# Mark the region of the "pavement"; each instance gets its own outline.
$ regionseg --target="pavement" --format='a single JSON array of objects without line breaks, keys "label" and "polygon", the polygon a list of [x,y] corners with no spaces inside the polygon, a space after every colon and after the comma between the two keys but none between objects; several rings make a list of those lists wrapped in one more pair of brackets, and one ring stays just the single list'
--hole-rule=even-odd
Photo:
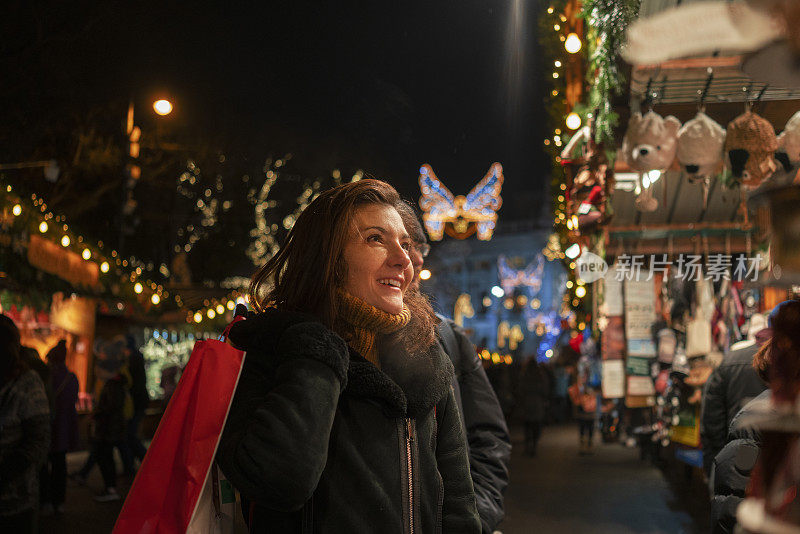
[{"label": "pavement", "polygon": [[[512,433],[513,448],[509,487],[506,496],[506,518],[500,527],[503,534],[642,533],[692,533],[709,532],[707,496],[693,484],[674,468],[658,469],[650,461],[640,459],[639,450],[626,448],[619,443],[599,444],[596,435],[594,455],[578,456],[578,432],[576,424],[545,427],[536,458],[522,455],[522,432],[516,427]],[[69,479],[65,513],[40,518],[40,532],[47,534],[105,534],[111,532],[123,501],[96,503],[92,497],[102,492],[103,484],[98,467],[94,467],[85,486]],[[85,452],[68,454],[68,472],[78,471],[89,454]],[[132,482],[132,478],[119,476],[118,488],[124,498]]]},{"label": "pavement", "polygon": [[600,534],[639,533],[693,533],[710,532],[708,498],[700,479],[687,479],[682,465],[668,464],[661,470],[649,460],[641,460],[639,448],[627,448],[619,443],[601,444],[596,434],[594,452],[589,456],[580,456],[577,424],[545,427],[535,458],[523,455],[523,439],[520,431],[511,432],[513,445],[509,487],[506,493],[506,518],[499,528],[505,534],[561,534],[584,533]]}]

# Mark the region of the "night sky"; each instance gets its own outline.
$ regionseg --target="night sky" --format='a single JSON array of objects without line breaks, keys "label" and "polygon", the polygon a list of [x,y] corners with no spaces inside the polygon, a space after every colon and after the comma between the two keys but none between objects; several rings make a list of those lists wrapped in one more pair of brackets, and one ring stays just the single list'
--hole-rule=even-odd
[{"label": "night sky", "polygon": [[537,54],[535,27],[540,2],[482,0],[379,2],[311,2],[298,0],[283,2],[238,3],[236,8],[221,4],[145,2],[17,2],[4,22],[3,71],[19,73],[2,91],[2,112],[32,117],[46,113],[49,121],[100,102],[126,102],[133,95],[139,114],[147,114],[153,97],[166,95],[177,104],[169,127],[211,135],[229,151],[229,157],[261,164],[268,153],[291,152],[300,169],[310,174],[362,168],[369,174],[387,179],[407,197],[418,198],[418,165],[427,162],[455,194],[466,194],[496,160],[505,166],[504,204],[500,219],[537,218],[547,207],[548,164],[540,140],[544,138],[543,77]]}]

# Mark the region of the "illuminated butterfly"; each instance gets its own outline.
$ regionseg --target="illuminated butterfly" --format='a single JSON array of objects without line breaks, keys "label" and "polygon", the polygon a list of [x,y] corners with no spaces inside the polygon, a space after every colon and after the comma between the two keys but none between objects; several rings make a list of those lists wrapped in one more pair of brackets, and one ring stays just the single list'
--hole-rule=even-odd
[{"label": "illuminated butterfly", "polygon": [[516,287],[524,285],[530,287],[535,295],[541,289],[545,260],[543,254],[538,254],[535,260],[528,264],[525,269],[519,270],[512,268],[504,255],[498,255],[498,272],[500,280],[500,285],[507,294],[512,292]]},{"label": "illuminated butterfly", "polygon": [[[502,165],[494,163],[485,176],[472,190],[467,196],[455,196],[438,180],[431,167],[427,163],[421,166],[419,180],[422,195],[419,204],[423,211],[423,220],[430,239],[436,241],[441,240],[445,231],[453,237],[464,239],[476,232],[479,240],[490,240],[497,221],[497,210],[502,206],[502,199],[500,195],[503,179]],[[452,225],[453,232],[448,231],[447,222]]]}]

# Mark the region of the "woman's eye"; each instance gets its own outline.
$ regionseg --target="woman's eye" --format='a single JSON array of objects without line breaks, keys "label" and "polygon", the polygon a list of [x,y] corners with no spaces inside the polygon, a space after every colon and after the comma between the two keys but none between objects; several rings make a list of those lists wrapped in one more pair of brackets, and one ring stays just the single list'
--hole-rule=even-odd
[{"label": "woman's eye", "polygon": [[406,243],[402,243],[401,245],[404,250],[409,251],[411,248],[411,244],[407,242]]},{"label": "woman's eye", "polygon": [[368,242],[381,242],[382,240],[382,236],[379,234],[376,234],[369,236],[367,239]]}]

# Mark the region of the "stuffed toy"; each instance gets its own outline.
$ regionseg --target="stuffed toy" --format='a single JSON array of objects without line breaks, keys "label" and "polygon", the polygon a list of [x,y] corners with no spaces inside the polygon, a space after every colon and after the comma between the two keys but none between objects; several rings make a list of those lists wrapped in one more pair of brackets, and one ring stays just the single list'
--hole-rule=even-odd
[{"label": "stuffed toy", "polygon": [[686,122],[679,130],[677,136],[677,157],[682,170],[686,172],[689,180],[693,182],[715,175],[723,159],[723,150],[726,133],[725,129],[703,112],[699,112],[694,118]]},{"label": "stuffed toy", "polygon": [[665,118],[651,111],[643,116],[638,112],[631,116],[622,144],[622,156],[625,162],[633,169],[641,172],[653,170],[665,170],[670,166],[675,158],[677,147],[677,135],[681,125],[678,119],[672,116]]},{"label": "stuffed toy", "polygon": [[735,182],[748,187],[756,187],[765,179],[772,175],[777,168],[774,156],[778,146],[777,138],[770,122],[751,111],[747,111],[728,124],[725,145],[725,154],[726,162],[732,173]]},{"label": "stuffed toy", "polygon": [[[800,161],[800,110],[788,120],[783,131],[777,138],[778,144],[778,150],[776,154],[776,159],[780,160],[785,168]],[[783,157],[785,154],[786,160]]]}]

